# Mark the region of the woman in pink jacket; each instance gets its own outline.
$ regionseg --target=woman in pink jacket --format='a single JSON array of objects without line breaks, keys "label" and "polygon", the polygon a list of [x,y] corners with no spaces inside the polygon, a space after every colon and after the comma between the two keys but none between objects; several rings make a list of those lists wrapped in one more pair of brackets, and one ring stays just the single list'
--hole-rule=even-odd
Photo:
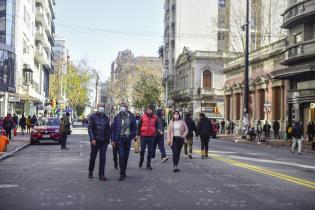
[{"label": "woman in pink jacket", "polygon": [[173,154],[174,173],[179,171],[178,166],[181,150],[185,141],[185,139],[188,133],[188,128],[184,120],[182,120],[179,112],[175,111],[173,114],[173,117],[169,124],[167,134],[167,143],[171,146]]}]

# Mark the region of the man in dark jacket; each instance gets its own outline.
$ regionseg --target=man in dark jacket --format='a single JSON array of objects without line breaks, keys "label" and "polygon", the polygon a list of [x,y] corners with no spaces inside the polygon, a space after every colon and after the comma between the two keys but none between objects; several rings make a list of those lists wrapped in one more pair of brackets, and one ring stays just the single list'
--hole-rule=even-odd
[{"label": "man in dark jacket", "polygon": [[9,140],[11,140],[12,133],[12,129],[14,129],[15,124],[13,119],[11,115],[12,114],[6,114],[8,115],[4,118],[3,123],[3,127]]},{"label": "man in dark jacket", "polygon": [[67,150],[70,148],[66,147],[66,143],[68,135],[71,133],[70,126],[70,122],[69,117],[70,115],[67,111],[66,114],[61,118],[60,122],[60,126],[61,138],[60,137],[61,149],[63,150]]},{"label": "man in dark jacket", "polygon": [[265,136],[265,141],[270,140],[270,131],[271,127],[268,121],[266,119],[264,126],[263,125],[263,129]]},{"label": "man in dark jacket", "polygon": [[221,126],[221,134],[224,134],[225,132],[225,122],[223,118],[220,124]]},{"label": "man in dark jacket", "polygon": [[133,139],[135,138],[137,129],[135,116],[130,112],[128,110],[128,106],[124,103],[123,102],[120,106],[120,112],[115,116],[111,126],[111,136],[112,144],[113,148],[114,148],[118,147],[119,159],[120,172],[120,176],[119,181],[123,181],[126,177],[126,171],[130,150],[132,138]]},{"label": "man in dark jacket", "polygon": [[298,154],[301,155],[301,151],[303,135],[303,127],[300,123],[296,121],[293,127],[292,138],[293,136],[293,141],[291,149],[292,154],[293,153],[295,152],[296,144],[298,144]]},{"label": "man in dark jacket", "polygon": [[22,135],[24,135],[24,134],[26,127],[26,119],[24,115],[22,115],[21,120],[20,118],[19,124],[21,128]]},{"label": "man in dark jacket", "polygon": [[311,122],[310,121],[307,127],[308,142],[309,141],[313,141],[313,135],[314,131],[315,127],[314,129],[314,124]]},{"label": "man in dark jacket", "polygon": [[146,147],[148,147],[147,162],[146,168],[149,170],[152,170],[151,164],[151,160],[153,147],[153,142],[154,144],[156,134],[158,130],[158,122],[157,118],[153,113],[153,106],[149,105],[147,109],[145,114],[141,116],[141,117],[138,124],[138,128],[137,135],[141,137],[141,145],[140,158],[139,167],[141,168],[143,164]]},{"label": "man in dark jacket", "polygon": [[200,136],[201,142],[201,151],[202,159],[208,157],[208,148],[210,137],[212,133],[212,122],[206,117],[204,113],[200,113],[200,119],[197,126],[197,136]]},{"label": "man in dark jacket", "polygon": [[168,159],[166,156],[166,154],[164,144],[164,133],[166,125],[166,123],[164,119],[163,120],[164,112],[162,109],[158,109],[156,113],[157,118],[158,122],[158,131],[156,135],[154,145],[153,143],[152,158],[153,160],[155,157],[155,156],[157,145],[161,154],[161,158],[163,163],[167,161]]},{"label": "man in dark jacket", "polygon": [[[190,159],[192,159],[192,154],[193,136],[193,132],[197,133],[196,132],[196,125],[194,121],[191,117],[191,114],[189,113],[187,113],[185,120],[185,122],[188,128],[188,133],[185,140],[184,149],[185,155],[187,158],[187,154]],[[189,154],[188,152],[187,150],[189,150]]]},{"label": "man in dark jacket", "polygon": [[280,139],[279,134],[280,125],[278,121],[276,119],[273,125],[274,135],[275,140],[276,139]]},{"label": "man in dark jacket", "polygon": [[100,153],[99,159],[100,157],[99,166],[99,179],[103,181],[107,180],[105,176],[106,151],[110,140],[110,128],[109,119],[106,115],[105,112],[105,108],[104,104],[99,104],[97,108],[97,112],[90,116],[88,126],[88,131],[91,144],[91,150],[89,168],[89,178],[93,178],[93,174],[95,163],[96,157],[99,149]]}]

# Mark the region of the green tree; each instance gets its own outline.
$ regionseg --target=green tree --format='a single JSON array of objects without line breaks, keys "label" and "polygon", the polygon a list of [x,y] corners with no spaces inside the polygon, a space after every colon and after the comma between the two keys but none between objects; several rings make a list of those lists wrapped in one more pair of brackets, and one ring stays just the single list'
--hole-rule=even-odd
[{"label": "green tree", "polygon": [[137,76],[135,81],[135,85],[132,92],[133,100],[133,104],[136,108],[141,109],[148,106],[149,104],[160,105],[162,104],[162,94],[163,90],[162,83],[162,72],[160,63],[152,62],[144,60],[137,65]]}]

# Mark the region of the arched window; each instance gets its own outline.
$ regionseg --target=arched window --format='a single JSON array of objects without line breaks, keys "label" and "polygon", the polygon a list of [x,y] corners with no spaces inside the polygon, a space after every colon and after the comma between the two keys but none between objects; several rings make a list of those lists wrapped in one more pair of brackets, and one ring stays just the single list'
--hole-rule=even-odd
[{"label": "arched window", "polygon": [[203,72],[203,88],[206,89],[211,89],[212,87],[212,75],[210,71],[208,70],[207,70]]}]

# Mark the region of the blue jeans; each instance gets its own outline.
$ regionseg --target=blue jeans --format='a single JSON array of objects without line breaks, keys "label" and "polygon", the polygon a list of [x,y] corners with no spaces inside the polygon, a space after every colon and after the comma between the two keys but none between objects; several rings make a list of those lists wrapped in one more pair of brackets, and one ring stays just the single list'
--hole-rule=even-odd
[{"label": "blue jeans", "polygon": [[118,143],[119,162],[120,170],[120,174],[122,175],[126,175],[126,171],[128,162],[129,155],[130,153],[131,143],[131,139],[129,138],[120,137]]},{"label": "blue jeans", "polygon": [[155,138],[154,144],[153,145],[152,158],[155,158],[155,156],[157,145],[160,151],[161,155],[161,157],[162,159],[166,157],[166,154],[164,144],[164,135],[157,135]]},{"label": "blue jeans", "polygon": [[147,162],[147,166],[150,166],[151,162],[152,153],[153,149],[153,145],[155,140],[155,137],[141,137],[141,145],[140,158],[140,162],[142,163],[144,159],[145,149],[146,151],[146,146],[148,147]]}]

